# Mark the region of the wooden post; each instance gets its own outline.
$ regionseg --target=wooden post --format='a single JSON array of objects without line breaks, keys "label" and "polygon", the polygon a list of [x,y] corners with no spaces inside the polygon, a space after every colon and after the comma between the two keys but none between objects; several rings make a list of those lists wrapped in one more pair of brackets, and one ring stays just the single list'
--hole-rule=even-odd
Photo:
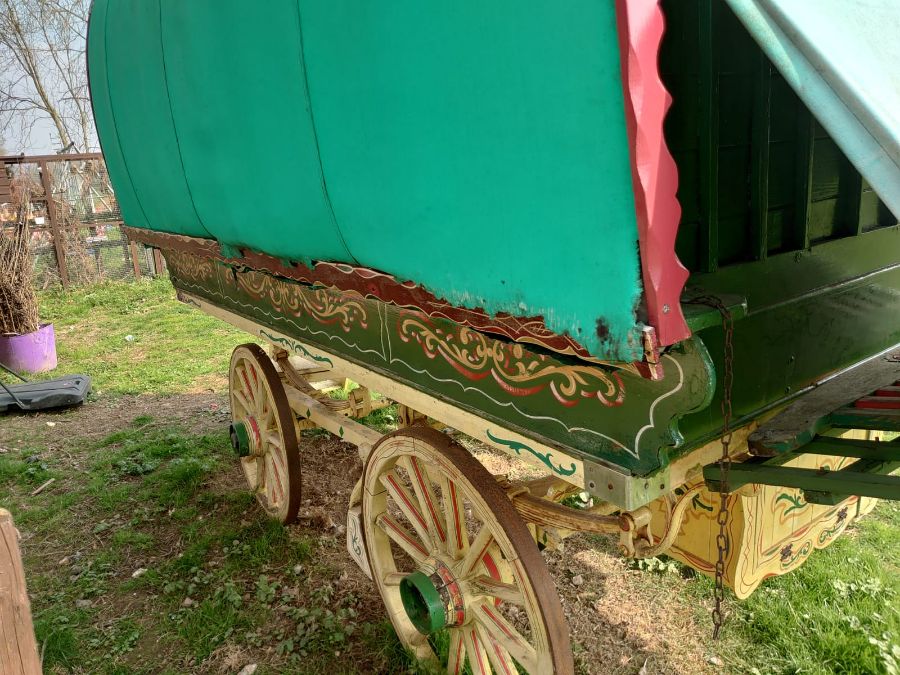
[{"label": "wooden post", "polygon": [[52,185],[47,162],[43,160],[39,162],[39,167],[45,199],[47,215],[51,232],[53,237],[57,264],[61,282],[64,289],[68,291],[69,285],[69,281],[65,253],[65,248],[52,194]]},{"label": "wooden post", "polygon": [[158,248],[153,248],[153,255],[155,276],[161,276],[163,269],[163,258]]},{"label": "wooden post", "polygon": [[141,279],[141,272],[139,260],[138,256],[137,245],[135,242],[129,242],[130,255],[135,279]]},{"label": "wooden post", "polygon": [[27,594],[22,562],[18,546],[18,533],[13,524],[11,514],[4,509],[0,509],[0,673],[12,675],[40,675],[42,670],[32,623],[29,598]]}]

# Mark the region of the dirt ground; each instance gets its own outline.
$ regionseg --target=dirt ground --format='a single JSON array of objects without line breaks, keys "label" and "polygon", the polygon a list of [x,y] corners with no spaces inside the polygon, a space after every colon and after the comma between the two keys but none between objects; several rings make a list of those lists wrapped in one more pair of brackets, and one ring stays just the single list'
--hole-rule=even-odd
[{"label": "dirt ground", "polygon": [[[604,674],[703,673],[717,670],[710,662],[718,661],[709,647],[708,622],[702,621],[705,611],[679,598],[679,586],[687,582],[677,574],[655,574],[634,569],[614,553],[614,541],[598,537],[576,536],[566,541],[564,550],[544,553],[560,594],[571,632],[579,672]],[[149,415],[159,423],[177,425],[195,434],[221,430],[230,418],[226,397],[206,390],[182,395],[160,396],[147,395],[104,398],[68,412],[6,417],[0,427],[0,447],[13,448],[25,438],[66,459],[67,471],[81,471],[83,458],[68,449],[85,440],[97,441],[126,426],[139,415]],[[340,571],[335,581],[344,593],[352,593],[360,598],[358,609],[360,621],[376,621],[384,616],[383,607],[371,581],[352,563],[343,548],[341,536],[350,489],[362,470],[354,447],[326,434],[302,437],[300,442],[303,459],[303,507],[299,524],[290,528],[299,535],[313,531],[331,543],[317,550],[320,564]],[[204,672],[236,672],[252,659],[265,662],[266,652],[253,654],[226,645],[201,664]],[[237,461],[228,471],[217,476],[215,490],[240,491],[246,487]],[[60,554],[50,541],[25,541],[34,559],[51,566]],[[476,450],[475,454],[495,473],[509,473],[512,469],[504,457]],[[366,661],[361,648],[349,650],[360,654],[359,667]],[[46,573],[45,569],[30,569],[29,576]],[[165,554],[175,555],[177,545]],[[122,607],[110,608],[121,615]]]}]

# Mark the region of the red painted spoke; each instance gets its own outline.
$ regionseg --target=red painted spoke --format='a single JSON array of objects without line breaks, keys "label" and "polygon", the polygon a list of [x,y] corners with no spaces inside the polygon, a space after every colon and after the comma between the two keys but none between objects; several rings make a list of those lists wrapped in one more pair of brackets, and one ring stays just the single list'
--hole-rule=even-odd
[{"label": "red painted spoke", "polygon": [[493,536],[489,528],[484,524],[478,534],[472,542],[467,553],[458,566],[460,578],[465,578],[474,570],[494,542]]},{"label": "red painted spoke", "polygon": [[423,564],[425,559],[428,555],[428,551],[422,545],[408,530],[387,514],[381,514],[376,519],[376,524],[402,549],[419,564]]},{"label": "red painted spoke", "polygon": [[469,582],[473,592],[477,595],[488,596],[499,599],[506,602],[521,606],[525,606],[525,597],[518,587],[514,584],[509,584],[485,575],[480,575]]},{"label": "red painted spoke", "polygon": [[414,489],[419,500],[422,511],[427,514],[430,524],[436,534],[434,542],[446,542],[446,535],[438,505],[432,486],[425,469],[416,457],[410,455],[407,459],[407,466]]},{"label": "red painted spoke", "polygon": [[415,498],[404,486],[399,476],[393,469],[378,477],[388,491],[397,506],[403,513],[412,525],[425,547],[430,550],[434,548],[434,544],[428,530],[428,523],[420,510],[416,507]]},{"label": "red painted spoke", "polygon": [[[244,413],[243,417],[252,416],[254,411],[251,407],[251,405],[245,396],[241,391],[234,389],[233,391],[234,399],[243,409]],[[234,417],[239,417],[236,413],[236,411],[232,411]]]},{"label": "red painted spoke", "polygon": [[465,643],[466,653],[471,671],[475,675],[490,675],[491,669],[487,653],[485,647],[474,626],[470,625],[463,628],[463,635]]},{"label": "red painted spoke", "polygon": [[489,635],[493,639],[499,642],[515,660],[519,662],[529,673],[537,672],[537,654],[535,649],[524,636],[503,617],[496,608],[486,603],[481,603],[475,613],[477,621]]},{"label": "red painted spoke", "polygon": [[468,533],[466,529],[463,500],[463,496],[453,481],[442,474],[441,481],[441,488],[444,511],[446,515],[447,539],[447,549],[450,557],[457,560],[463,558],[469,547]]},{"label": "red painted spoke", "polygon": [[451,675],[460,675],[463,671],[466,652],[463,637],[463,629],[454,629],[450,631],[450,642],[448,656],[447,672]]},{"label": "red painted spoke", "polygon": [[248,376],[246,363],[242,363],[240,367],[238,368],[237,373],[240,379],[241,385],[244,392],[250,401],[255,405],[257,401],[257,397],[255,392],[255,388],[251,387],[250,381]]},{"label": "red painted spoke", "polygon": [[484,645],[489,659],[494,671],[500,675],[518,675],[518,671],[514,662],[507,649],[486,630],[482,624],[476,622],[476,630]]},{"label": "red painted spoke", "polygon": [[265,455],[268,459],[269,468],[273,479],[270,484],[269,492],[270,500],[270,505],[274,507],[277,504],[281,502],[281,498],[284,493],[284,489],[283,480],[273,453],[270,452]]}]

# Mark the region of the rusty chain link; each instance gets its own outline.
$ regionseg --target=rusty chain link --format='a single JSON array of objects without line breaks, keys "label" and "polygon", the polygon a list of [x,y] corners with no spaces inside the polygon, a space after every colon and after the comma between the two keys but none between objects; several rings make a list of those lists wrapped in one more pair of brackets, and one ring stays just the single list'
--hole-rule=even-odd
[{"label": "rusty chain link", "polygon": [[722,453],[718,461],[720,472],[719,494],[720,502],[716,518],[718,526],[718,533],[716,537],[717,559],[715,567],[715,586],[714,595],[715,605],[712,611],[713,629],[713,639],[718,639],[724,620],[722,608],[725,598],[724,578],[725,574],[725,560],[729,547],[727,527],[730,516],[728,503],[729,493],[728,477],[731,464],[730,449],[732,438],[731,420],[732,416],[733,360],[733,317],[728,309],[719,298],[711,295],[705,295],[691,300],[690,303],[707,305],[717,310],[721,316],[724,339],[723,393],[721,407],[723,421],[721,441]]}]

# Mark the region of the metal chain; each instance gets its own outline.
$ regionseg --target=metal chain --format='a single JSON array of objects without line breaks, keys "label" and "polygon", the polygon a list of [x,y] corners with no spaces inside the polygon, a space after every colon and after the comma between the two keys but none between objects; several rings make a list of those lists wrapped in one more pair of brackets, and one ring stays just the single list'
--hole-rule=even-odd
[{"label": "metal chain", "polygon": [[724,620],[722,608],[725,598],[724,578],[725,574],[725,560],[729,547],[727,528],[730,517],[728,502],[730,492],[728,482],[729,470],[731,465],[730,448],[732,437],[731,421],[732,417],[733,363],[733,317],[728,309],[718,297],[706,295],[692,300],[691,303],[704,304],[715,308],[721,314],[724,337],[724,356],[723,393],[721,407],[723,422],[721,441],[722,453],[718,461],[720,472],[719,494],[720,502],[716,518],[718,526],[718,533],[716,537],[717,557],[715,568],[715,586],[714,595],[715,605],[712,611],[713,629],[713,639],[718,639]]}]

